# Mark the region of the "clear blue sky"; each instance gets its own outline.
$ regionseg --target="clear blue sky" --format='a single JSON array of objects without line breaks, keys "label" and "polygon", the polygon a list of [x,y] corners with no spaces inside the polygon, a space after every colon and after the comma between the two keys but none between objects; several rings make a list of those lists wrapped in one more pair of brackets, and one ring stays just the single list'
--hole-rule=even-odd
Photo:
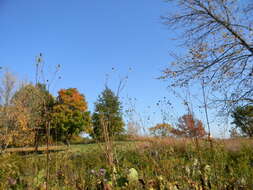
[{"label": "clear blue sky", "polygon": [[[166,85],[164,82],[154,79],[160,76],[162,70],[171,59],[168,52],[175,49],[175,43],[170,39],[175,35],[168,31],[161,21],[160,16],[164,15],[172,9],[168,4],[161,0],[130,0],[126,1],[120,0],[72,0],[0,0],[0,65],[8,68],[22,79],[27,79],[34,82],[35,68],[35,56],[42,52],[46,65],[46,70],[53,72],[56,64],[61,64],[61,68],[60,75],[63,79],[55,81],[51,89],[55,96],[60,88],[76,87],[81,93],[85,94],[91,110],[93,109],[93,104],[104,87],[106,74],[111,72],[108,84],[114,91],[119,83],[118,78],[127,74],[130,66],[132,71],[129,75],[129,80],[123,94],[123,98],[127,96],[137,98],[137,111],[149,115],[150,115],[153,123],[161,121],[160,115],[157,111],[156,103],[165,96],[173,101],[171,94],[166,89]],[[178,104],[178,109],[173,111],[182,112]],[[115,68],[117,70],[112,73],[111,68]],[[51,76],[49,71],[47,76]],[[152,112],[156,112],[154,116]]]}]

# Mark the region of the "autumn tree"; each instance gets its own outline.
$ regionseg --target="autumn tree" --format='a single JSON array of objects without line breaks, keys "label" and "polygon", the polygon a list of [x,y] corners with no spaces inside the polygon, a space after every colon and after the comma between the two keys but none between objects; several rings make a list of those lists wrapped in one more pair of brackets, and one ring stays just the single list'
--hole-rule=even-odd
[{"label": "autumn tree", "polygon": [[[43,116],[42,111],[44,103],[44,97],[40,90],[38,86],[35,86],[31,84],[24,85],[19,89],[17,91],[17,87],[15,84],[16,79],[10,72],[6,71],[4,75],[2,80],[2,84],[0,89],[1,99],[1,123],[1,142],[2,140],[6,141],[1,143],[4,146],[12,145],[21,146],[30,145],[36,141],[35,137],[38,132],[38,128],[43,125]],[[2,133],[2,129],[4,129],[5,133]]]},{"label": "autumn tree", "polygon": [[156,137],[166,137],[171,136],[171,133],[173,129],[171,125],[167,123],[162,123],[158,124],[153,127],[149,128],[149,130],[151,134],[152,135]]},{"label": "autumn tree", "polygon": [[35,87],[39,90],[40,95],[40,99],[42,102],[42,107],[39,109],[41,109],[40,114],[41,120],[40,118],[40,123],[37,123],[37,127],[35,131],[35,136],[34,145],[37,151],[40,142],[41,142],[42,139],[44,141],[47,134],[47,128],[49,127],[49,123],[51,120],[51,115],[55,101],[53,96],[51,95],[46,86],[46,84],[37,83]]},{"label": "autumn tree", "polygon": [[253,88],[252,84],[253,80],[253,69],[252,65],[253,51],[253,40],[252,36],[253,28],[252,1],[228,0],[171,0],[167,3],[171,5],[170,14],[163,17],[165,23],[169,28],[182,34],[176,37],[185,50],[186,54],[180,56],[173,53],[175,59],[168,68],[164,70],[162,78],[171,81],[170,85],[177,86],[185,86],[192,82],[200,79],[205,81],[205,85],[210,84],[214,91],[219,94],[216,102],[221,103],[230,111],[237,103],[252,104]]},{"label": "autumn tree", "polygon": [[12,73],[7,70],[5,70],[3,75],[1,79],[0,90],[0,143],[3,150],[5,148],[12,142],[13,124],[10,119],[11,117],[11,115],[10,114],[12,109],[9,108],[10,102],[12,97],[15,92],[16,86],[16,78]]},{"label": "autumn tree", "polygon": [[[12,106],[17,110],[13,112],[15,113],[17,111],[20,113],[16,113],[17,117],[16,121],[21,126],[19,127],[23,129],[23,133],[27,134],[26,138],[30,140],[31,143],[33,143],[37,150],[40,141],[46,134],[46,124],[50,118],[48,117],[49,113],[52,109],[53,104],[54,100],[52,96],[46,89],[45,85],[41,84],[34,85],[32,84],[28,84],[20,88],[14,95],[12,99]],[[22,136],[20,132],[20,137]],[[23,140],[19,140],[20,142]],[[15,138],[18,139],[20,138]]]},{"label": "autumn tree", "polygon": [[253,106],[244,106],[246,107],[239,106],[241,107],[237,107],[233,112],[231,116],[232,116],[233,120],[232,124],[235,124],[236,129],[239,129],[240,133],[244,136],[253,137]]},{"label": "autumn tree", "polygon": [[109,136],[110,137],[114,137],[120,135],[124,130],[124,124],[122,116],[122,109],[121,104],[118,97],[113,93],[114,92],[107,87],[105,89],[99,97],[96,103],[95,104],[95,111],[92,117],[93,131],[91,135],[94,139],[95,138],[102,140],[106,137],[104,137],[105,134]]},{"label": "autumn tree", "polygon": [[79,135],[82,132],[90,133],[90,114],[88,111],[88,107],[84,95],[80,94],[76,88],[71,88],[67,89],[63,89],[58,92],[58,96],[52,112],[51,134],[55,140],[62,140],[68,143],[71,138],[75,135]]},{"label": "autumn tree", "polygon": [[195,118],[194,117],[192,114],[186,114],[182,116],[178,119],[178,122],[175,129],[172,130],[173,134],[175,134],[176,136],[187,137],[191,137],[189,138],[196,137],[204,137],[206,134],[203,124],[201,121]]}]

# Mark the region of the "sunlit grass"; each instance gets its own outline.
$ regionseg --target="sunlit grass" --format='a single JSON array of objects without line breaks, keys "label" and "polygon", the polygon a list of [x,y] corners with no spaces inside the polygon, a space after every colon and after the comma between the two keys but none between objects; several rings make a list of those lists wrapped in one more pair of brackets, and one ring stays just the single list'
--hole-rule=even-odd
[{"label": "sunlit grass", "polygon": [[[50,152],[48,168],[50,173],[49,182],[50,189],[102,189],[107,185],[111,184],[112,176],[112,172],[116,172],[116,181],[114,185],[115,189],[179,189],[252,189],[253,185],[253,139],[221,140],[212,140],[211,142],[205,139],[197,141],[193,139],[153,138],[140,138],[133,141],[121,142],[115,142],[115,159],[116,171],[111,171],[106,160],[103,143],[97,144],[84,144],[64,146],[65,149],[61,151]],[[43,190],[45,188],[47,163],[46,160],[46,154],[37,155],[36,153],[23,155],[15,153],[5,153],[0,156],[0,189],[39,189]],[[129,171],[134,171],[136,170],[138,174],[138,180],[132,183],[128,180]]]}]

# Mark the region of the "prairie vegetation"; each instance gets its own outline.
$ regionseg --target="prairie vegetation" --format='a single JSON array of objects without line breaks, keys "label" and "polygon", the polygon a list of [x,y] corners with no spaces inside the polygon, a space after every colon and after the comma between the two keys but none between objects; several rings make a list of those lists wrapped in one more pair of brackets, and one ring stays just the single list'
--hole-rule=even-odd
[{"label": "prairie vegetation", "polygon": [[[247,6],[238,0],[171,0],[165,2],[173,6],[169,15],[163,16],[164,24],[173,30],[178,29],[182,36],[177,36],[177,40],[185,49],[185,55],[178,55],[176,51],[171,54],[174,59],[164,70],[159,78],[166,81],[171,92],[184,96],[183,90],[187,89],[190,95],[190,89],[198,87],[201,106],[194,105],[191,101],[181,98],[187,110],[171,122],[166,113],[174,110],[162,110],[163,117],[162,121],[148,128],[136,120],[136,113],[130,101],[130,108],[124,108],[120,96],[126,84],[128,76],[118,80],[118,86],[116,92],[109,88],[107,78],[103,90],[94,103],[94,110],[90,111],[85,95],[75,87],[59,89],[56,95],[50,92],[50,86],[58,76],[61,65],[57,65],[51,81],[45,79],[44,72],[45,64],[42,54],[36,57],[35,81],[17,83],[18,79],[13,74],[7,70],[1,75],[0,92],[0,190],[76,190],[92,189],[111,190],[115,189],[180,190],[247,190],[253,189],[253,87],[253,74],[252,59],[253,55],[252,26],[252,2],[245,1]],[[231,120],[230,138],[222,139],[212,137],[209,110],[215,106],[216,117]],[[200,118],[195,112],[196,108],[204,112],[204,117]],[[139,128],[145,128],[147,133],[141,133]]]},{"label": "prairie vegetation", "polygon": [[[117,142],[114,150],[115,166],[114,170],[111,169],[106,160],[103,150],[100,146],[94,144],[72,145],[67,150],[58,152],[50,153],[50,163],[49,168],[50,174],[48,182],[50,189],[156,189],[252,189],[253,185],[252,179],[253,175],[252,159],[253,157],[253,141],[248,139],[238,140],[212,140],[213,149],[210,145],[210,142],[206,140],[199,140],[164,138],[160,139],[154,138],[141,138],[131,142]],[[46,189],[46,154],[39,155],[35,154],[21,155],[13,153],[1,155],[0,189]]]}]

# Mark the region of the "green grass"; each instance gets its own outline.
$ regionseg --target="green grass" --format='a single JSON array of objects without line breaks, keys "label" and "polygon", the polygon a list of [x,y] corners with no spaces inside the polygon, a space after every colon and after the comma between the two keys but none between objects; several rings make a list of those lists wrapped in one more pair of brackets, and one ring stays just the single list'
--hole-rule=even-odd
[{"label": "green grass", "polygon": [[[8,148],[4,151],[7,153],[25,153],[34,152],[35,150],[35,148],[33,147],[21,147],[19,148]],[[65,146],[49,146],[47,149],[47,146],[41,146],[43,147],[38,147],[38,150],[36,151],[41,152],[46,152],[47,150],[52,151],[62,151],[67,149],[67,147]]]},{"label": "green grass", "polygon": [[[49,185],[51,190],[100,189],[109,188],[114,175],[115,178],[114,189],[169,189],[173,190],[204,189],[216,189],[220,190],[241,189],[253,189],[253,157],[252,140],[224,141],[214,141],[212,149],[208,141],[200,141],[197,147],[193,141],[186,139],[177,140],[173,139],[147,139],[142,141],[128,142],[116,142],[115,155],[115,166],[114,173],[109,166],[105,158],[105,153],[102,146],[97,144],[72,145],[64,151],[50,153],[49,172]],[[13,153],[9,153],[0,155],[0,189],[32,190],[36,189],[41,190],[45,190],[46,175],[47,167],[45,155],[30,154],[25,156]],[[129,170],[134,167],[137,172],[137,181],[135,174],[130,178]],[[105,169],[105,173],[101,173],[101,169]]]},{"label": "green grass", "polygon": [[[68,148],[71,149],[73,151],[85,153],[90,152],[97,151],[103,149],[104,143],[98,143],[100,144],[94,143],[92,144],[82,144],[76,145],[72,145]],[[118,149],[129,149],[129,150],[133,148],[135,148],[135,143],[137,142],[133,141],[117,141],[113,144],[115,144],[116,151]]]}]

